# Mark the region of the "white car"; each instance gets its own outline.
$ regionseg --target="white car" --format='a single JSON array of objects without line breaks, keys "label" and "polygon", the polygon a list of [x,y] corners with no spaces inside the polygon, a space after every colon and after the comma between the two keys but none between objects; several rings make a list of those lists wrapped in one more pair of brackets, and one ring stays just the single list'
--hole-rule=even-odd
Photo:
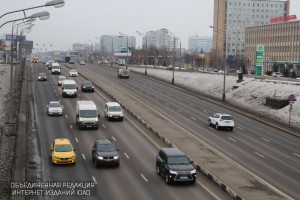
[{"label": "white car", "polygon": [[71,69],[69,72],[69,76],[72,77],[77,77],[78,75],[78,73],[76,69]]},{"label": "white car", "polygon": [[105,119],[106,117],[108,121],[113,120],[111,119],[123,121],[123,114],[122,109],[119,103],[115,102],[107,102],[105,105],[104,113]]},{"label": "white car", "polygon": [[283,74],[279,72],[273,72],[272,75],[274,77],[283,77]]},{"label": "white car", "polygon": [[63,106],[59,103],[61,102],[55,101],[50,101],[48,105],[47,106],[47,114],[50,115],[63,115]]},{"label": "white car", "polygon": [[233,129],[235,125],[233,117],[231,115],[222,113],[216,113],[211,116],[210,116],[208,120],[208,124],[209,126],[213,126],[217,129],[225,128],[229,128],[230,130],[234,130]]},{"label": "white car", "polygon": [[80,65],[85,65],[85,62],[84,61],[80,61]]}]

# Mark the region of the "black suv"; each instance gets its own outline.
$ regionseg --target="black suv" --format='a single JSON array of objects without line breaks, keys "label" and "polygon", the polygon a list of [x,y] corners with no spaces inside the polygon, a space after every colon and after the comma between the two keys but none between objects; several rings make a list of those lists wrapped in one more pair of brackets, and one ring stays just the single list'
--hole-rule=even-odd
[{"label": "black suv", "polygon": [[97,139],[92,149],[92,159],[95,165],[95,167],[99,167],[103,165],[112,165],[116,167],[119,167],[120,163],[120,161],[118,153],[119,150],[115,148],[115,146],[110,139]]},{"label": "black suv", "polygon": [[165,180],[166,183],[169,184],[172,182],[186,182],[186,181],[190,182],[194,184],[196,180],[196,171],[192,163],[186,155],[178,149],[176,148],[161,148],[157,156],[156,157],[156,168],[157,174],[162,176]]},{"label": "black suv", "polygon": [[88,80],[86,80],[82,82],[81,87],[81,91],[84,92],[94,92],[94,87],[92,82]]}]

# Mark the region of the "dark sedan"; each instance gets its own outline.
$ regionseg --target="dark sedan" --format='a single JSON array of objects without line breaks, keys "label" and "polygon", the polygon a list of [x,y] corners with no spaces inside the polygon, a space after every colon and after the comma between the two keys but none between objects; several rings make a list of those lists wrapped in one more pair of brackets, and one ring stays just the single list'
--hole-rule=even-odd
[{"label": "dark sedan", "polygon": [[81,91],[84,92],[94,92],[94,86],[92,82],[88,80],[86,80],[82,82],[81,87]]},{"label": "dark sedan", "polygon": [[46,74],[42,72],[43,73],[39,73],[38,76],[38,81],[47,81],[47,77]]}]

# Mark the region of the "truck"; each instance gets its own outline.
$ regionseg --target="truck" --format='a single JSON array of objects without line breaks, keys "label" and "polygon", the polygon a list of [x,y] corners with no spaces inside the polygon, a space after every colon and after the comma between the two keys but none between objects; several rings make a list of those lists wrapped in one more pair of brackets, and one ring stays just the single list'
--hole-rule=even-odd
[{"label": "truck", "polygon": [[118,62],[119,66],[125,66],[125,59],[118,59]]},{"label": "truck", "polygon": [[91,128],[98,129],[99,125],[99,120],[100,116],[97,111],[97,107],[95,103],[92,101],[83,100],[81,101],[77,101],[76,108],[76,123],[78,127],[78,129],[87,128]]},{"label": "truck", "polygon": [[119,69],[118,70],[118,78],[129,78],[130,72],[130,70],[128,69],[121,68]]}]

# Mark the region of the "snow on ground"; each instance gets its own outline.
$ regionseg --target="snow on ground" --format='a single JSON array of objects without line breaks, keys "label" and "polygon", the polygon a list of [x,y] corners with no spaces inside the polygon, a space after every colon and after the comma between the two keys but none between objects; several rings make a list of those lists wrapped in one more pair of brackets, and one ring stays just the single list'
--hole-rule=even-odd
[{"label": "snow on ground", "polygon": [[4,102],[8,101],[7,96],[9,92],[10,88],[10,73],[9,68],[10,70],[10,65],[0,64],[0,119],[3,119],[4,115]]},{"label": "snow on ground", "polygon": [[[261,78],[259,79],[248,77],[243,77],[244,81],[237,83],[238,77],[233,75],[226,75],[225,85],[226,95],[226,101],[254,111],[264,115],[272,117],[288,124],[290,111],[289,110],[290,106],[287,106],[281,109],[273,109],[264,105],[266,97],[274,97],[286,99],[293,93],[299,99],[292,105],[291,125],[295,127],[300,127],[300,81],[297,80],[293,81],[285,81],[284,78],[279,80],[275,79],[275,80]],[[196,91],[203,93],[209,96],[221,99],[223,92],[223,86],[224,74],[216,74],[189,72],[183,70],[179,71],[175,71],[174,76],[175,84]],[[168,70],[150,67],[147,68],[147,75],[171,82],[173,70]],[[130,67],[131,71],[135,71],[143,74],[146,68],[142,67]]]}]

